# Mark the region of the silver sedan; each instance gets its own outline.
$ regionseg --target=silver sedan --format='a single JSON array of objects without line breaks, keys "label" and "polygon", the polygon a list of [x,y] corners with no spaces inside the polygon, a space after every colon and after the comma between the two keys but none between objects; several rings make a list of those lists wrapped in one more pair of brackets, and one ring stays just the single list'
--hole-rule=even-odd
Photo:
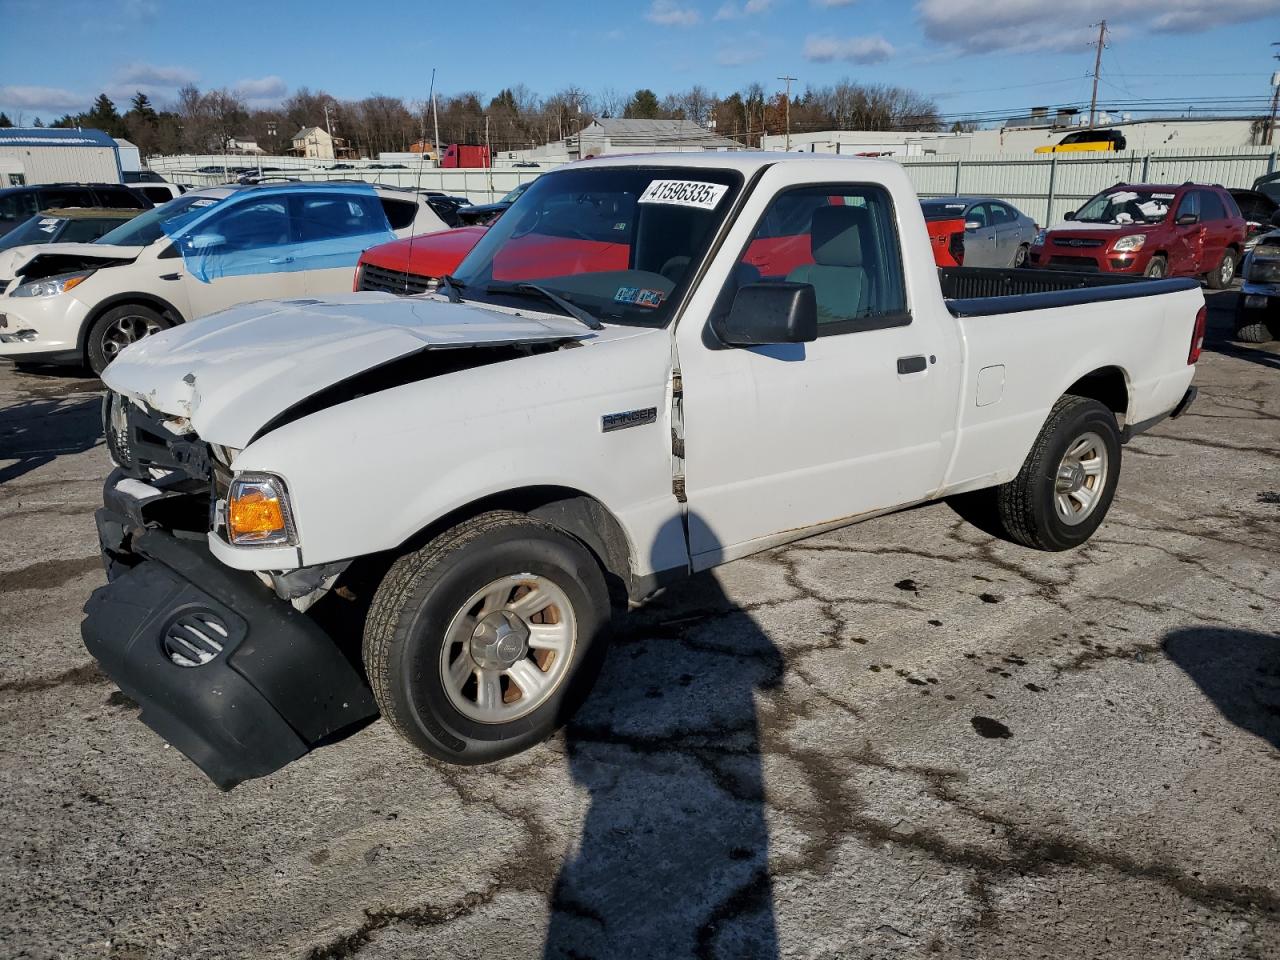
[{"label": "silver sedan", "polygon": [[1007,201],[987,197],[950,197],[921,201],[926,218],[934,218],[946,214],[959,218],[962,214],[965,220],[964,267],[1020,267],[1025,264],[1028,252],[1037,232],[1037,224]]}]

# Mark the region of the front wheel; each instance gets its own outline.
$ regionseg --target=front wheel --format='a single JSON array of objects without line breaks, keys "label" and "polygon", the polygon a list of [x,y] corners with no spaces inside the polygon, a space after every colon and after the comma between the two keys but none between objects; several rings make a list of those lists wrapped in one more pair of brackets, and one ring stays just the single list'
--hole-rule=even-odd
[{"label": "front wheel", "polygon": [[1232,250],[1226,250],[1217,268],[1209,273],[1206,278],[1209,288],[1218,290],[1227,288],[1235,277],[1236,267],[1236,253]]},{"label": "front wheel", "polygon": [[578,542],[554,527],[520,514],[497,511],[485,513],[449,530],[392,564],[374,598],[366,624],[363,653],[369,680],[383,716],[398,733],[429,756],[451,763],[480,764],[516,754],[546,739],[570,716],[589,690],[603,656],[611,609],[603,573],[593,556]]},{"label": "front wheel", "polygon": [[1157,279],[1164,278],[1167,274],[1167,260],[1162,256],[1155,256],[1150,261],[1144,271],[1144,276],[1148,278]]},{"label": "front wheel", "polygon": [[[1113,411],[1095,400],[1067,394],[1057,401],[1016,478],[1004,485],[965,496],[953,504],[960,513],[984,529],[1033,549],[1059,552],[1083,544],[1101,524],[1111,504],[1118,481],[1121,462],[1120,436]],[[984,517],[991,521],[994,531],[979,521]]]},{"label": "front wheel", "polygon": [[134,304],[124,304],[107,311],[95,321],[89,332],[87,340],[87,357],[89,365],[94,374],[100,375],[124,348],[137,341],[171,326],[169,320],[156,310],[146,306]]}]

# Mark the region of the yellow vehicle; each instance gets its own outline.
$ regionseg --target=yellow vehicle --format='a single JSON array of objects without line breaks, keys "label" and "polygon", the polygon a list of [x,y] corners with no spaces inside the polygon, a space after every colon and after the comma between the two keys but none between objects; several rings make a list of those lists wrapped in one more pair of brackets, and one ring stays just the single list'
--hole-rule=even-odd
[{"label": "yellow vehicle", "polygon": [[1067,134],[1058,144],[1039,147],[1035,148],[1036,153],[1118,151],[1126,150],[1126,139],[1119,130],[1082,130]]}]

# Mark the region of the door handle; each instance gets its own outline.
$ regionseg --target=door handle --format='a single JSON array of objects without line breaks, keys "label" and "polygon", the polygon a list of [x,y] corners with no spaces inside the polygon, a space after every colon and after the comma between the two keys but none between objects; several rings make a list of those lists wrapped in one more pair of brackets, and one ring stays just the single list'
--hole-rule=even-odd
[{"label": "door handle", "polygon": [[287,257],[272,258],[268,260],[268,263],[273,264],[285,264],[294,262],[295,258],[292,256],[285,256]]},{"label": "door handle", "polygon": [[163,275],[161,275],[159,279],[166,281],[174,281],[180,279],[181,274],[176,272]]},{"label": "door handle", "polygon": [[897,359],[897,371],[899,375],[904,375],[918,373],[925,371],[927,367],[927,363],[926,358],[922,355],[902,357]]}]

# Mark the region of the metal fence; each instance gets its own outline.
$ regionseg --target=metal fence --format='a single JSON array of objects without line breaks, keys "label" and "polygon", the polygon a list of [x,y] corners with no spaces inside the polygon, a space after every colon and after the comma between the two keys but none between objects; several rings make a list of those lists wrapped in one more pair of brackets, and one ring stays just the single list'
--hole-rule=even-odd
[{"label": "metal fence", "polygon": [[[319,181],[352,180],[410,189],[438,190],[452,195],[463,196],[475,203],[486,203],[499,199],[520,184],[535,179],[558,164],[544,164],[536,168],[513,168],[509,167],[448,169],[425,166],[421,169],[386,170],[363,167],[347,170],[329,170],[324,168],[336,162],[291,158],[213,155],[205,156],[156,157],[149,161],[150,168],[173,182],[191,186],[212,186],[234,181],[237,175],[222,173],[223,169],[243,167],[253,170],[266,166],[282,168],[264,175],[296,178],[305,182]],[[197,172],[206,167],[220,167],[217,173]]]},{"label": "metal fence", "polygon": [[898,158],[922,198],[964,195],[992,196],[1008,200],[1044,225],[1061,220],[1063,214],[1117,182],[1180,183],[1188,181],[1220,184],[1227,187],[1250,187],[1257,177],[1280,169],[1275,147],[1245,147],[1227,151],[1205,148],[1143,152],[1127,151],[1112,154],[938,155],[922,158]]}]

